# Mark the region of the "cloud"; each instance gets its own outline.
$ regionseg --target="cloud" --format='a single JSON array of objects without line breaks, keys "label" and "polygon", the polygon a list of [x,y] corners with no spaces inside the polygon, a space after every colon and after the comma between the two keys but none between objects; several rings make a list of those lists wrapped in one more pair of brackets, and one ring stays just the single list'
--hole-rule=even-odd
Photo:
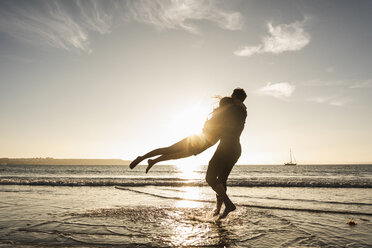
[{"label": "cloud", "polygon": [[245,46],[240,49],[235,51],[234,54],[237,56],[251,56],[255,54],[268,53],[279,54],[288,51],[297,51],[302,49],[309,44],[310,40],[310,35],[304,29],[305,20],[301,21],[297,21],[290,24],[280,24],[276,26],[270,22],[267,24],[269,35],[262,38],[262,43],[254,46]]},{"label": "cloud", "polygon": [[369,80],[359,83],[354,84],[349,87],[349,88],[354,89],[359,89],[372,88],[372,79],[369,79]]},{"label": "cloud", "polygon": [[274,83],[270,83],[270,81],[267,85],[257,90],[256,91],[257,94],[264,95],[273,96],[273,97],[281,99],[290,97],[293,93],[295,90],[295,86],[290,84],[286,82]]},{"label": "cloud", "polygon": [[333,73],[335,71],[335,67],[331,66],[331,67],[326,68],[326,71],[329,73]]},{"label": "cloud", "polygon": [[88,36],[89,31],[104,34],[110,32],[111,21],[111,17],[101,10],[101,2],[97,1],[77,1],[25,1],[21,2],[15,1],[6,1],[2,3],[0,14],[0,27],[2,31],[16,38],[29,42],[40,44],[47,44],[53,47],[69,50],[73,50],[82,51],[87,53],[91,52]]},{"label": "cloud", "polygon": [[334,99],[329,102],[330,105],[337,106],[344,106],[350,102],[351,100],[346,98],[342,98],[340,99]]},{"label": "cloud", "polygon": [[309,98],[308,101],[315,102],[321,104],[328,104],[333,106],[337,106],[339,107],[344,106],[348,104],[353,100],[350,98],[339,96],[317,96],[319,97]]},{"label": "cloud", "polygon": [[299,85],[307,87],[321,87],[325,86],[330,87],[337,87],[348,86],[350,83],[348,81],[344,80],[336,80],[332,81],[315,78],[316,79],[312,79],[300,82],[297,84]]},{"label": "cloud", "polygon": [[299,85],[309,87],[321,87],[325,86],[330,87],[342,87],[346,89],[365,89],[372,88],[372,79],[369,79],[365,81],[359,82],[353,82],[349,80],[340,80],[330,81],[318,79],[313,79],[305,81],[299,83]]},{"label": "cloud", "polygon": [[90,34],[95,33],[103,35],[111,32],[115,27],[123,22],[134,21],[151,25],[159,29],[181,29],[195,34],[200,33],[195,21],[210,21],[222,29],[237,30],[242,27],[242,16],[239,12],[225,11],[218,1],[208,0],[135,0],[119,1],[77,0],[66,1],[62,0],[49,1],[45,0],[17,1],[0,1],[0,31],[6,33],[15,38],[38,45],[47,45],[69,51],[90,53],[92,49],[90,43]]},{"label": "cloud", "polygon": [[186,0],[182,1],[176,0],[137,0],[127,2],[127,7],[129,10],[129,18],[141,23],[145,23],[154,26],[159,29],[182,29],[192,33],[200,33],[199,28],[195,25],[193,21],[207,20],[214,23],[222,29],[233,30],[241,29],[242,25],[242,15],[238,12],[229,12],[224,10],[218,6],[218,1],[206,0]]},{"label": "cloud", "polygon": [[307,100],[318,103],[323,103],[329,101],[330,98],[328,97],[313,97],[315,98],[310,98]]}]

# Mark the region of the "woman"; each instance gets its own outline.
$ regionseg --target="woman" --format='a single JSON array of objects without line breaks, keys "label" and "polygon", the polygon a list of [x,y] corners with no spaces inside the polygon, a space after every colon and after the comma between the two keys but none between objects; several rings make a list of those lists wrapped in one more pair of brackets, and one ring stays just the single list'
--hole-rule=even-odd
[{"label": "woman", "polygon": [[[131,162],[130,167],[132,169],[142,161],[148,159],[148,166],[146,170],[146,174],[150,170],[152,166],[159,162],[164,161],[176,159],[184,158],[188,157],[192,155],[197,155],[204,151],[210,147],[217,143],[220,138],[220,134],[222,113],[226,110],[229,103],[228,97],[225,97],[220,100],[219,105],[216,109],[213,110],[211,118],[206,120],[201,134],[189,136],[174,144],[170,146],[156,149],[149,152],[142,156],[138,156],[135,160]],[[150,157],[160,156],[154,159],[149,159]]]}]

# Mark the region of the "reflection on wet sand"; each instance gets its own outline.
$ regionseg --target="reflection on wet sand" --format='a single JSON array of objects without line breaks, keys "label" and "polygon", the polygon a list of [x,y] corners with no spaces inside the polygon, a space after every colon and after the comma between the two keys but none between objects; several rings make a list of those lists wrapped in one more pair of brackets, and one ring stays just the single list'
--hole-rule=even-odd
[{"label": "reflection on wet sand", "polygon": [[[177,194],[177,198],[178,197],[182,199],[186,199],[201,200],[201,192],[200,188],[194,187],[182,187],[182,191],[181,189]],[[198,208],[202,207],[204,203],[203,202],[193,201],[184,200],[180,200],[175,202],[175,207],[197,208]]]},{"label": "reflection on wet sand", "polygon": [[[201,196],[202,196],[200,188],[196,187],[182,187],[180,191],[179,190],[177,196],[181,199],[185,199],[202,200]],[[181,164],[176,168],[179,170],[179,178],[184,179],[191,180],[200,178],[200,174],[195,171],[197,168],[192,167]],[[198,208],[202,207],[204,203],[195,201],[182,200],[175,202],[175,207],[197,208]]]},{"label": "reflection on wet sand", "polygon": [[301,230],[287,220],[273,215],[265,211],[259,211],[246,208],[240,208],[219,223],[209,215],[212,210],[207,204],[199,208],[151,207],[131,207],[96,209],[80,213],[66,215],[58,219],[38,222],[31,225],[23,225],[18,232],[8,233],[7,240],[18,240],[19,244],[39,244],[47,242],[53,246],[61,246],[108,247],[222,247],[237,247],[241,246],[260,247],[271,247],[273,243],[281,244],[285,247],[291,246],[295,247],[303,244],[314,247],[320,247],[325,244],[319,242],[316,237]]},{"label": "reflection on wet sand", "polygon": [[230,236],[230,232],[224,228],[220,221],[217,221],[210,213],[211,209],[208,208],[207,211],[198,209],[192,209],[183,209],[186,211],[177,211],[176,215],[179,217],[173,219],[173,220],[177,219],[180,221],[169,223],[168,220],[166,222],[170,225],[168,225],[173,231],[172,235],[169,238],[169,242],[171,246],[182,247],[197,246],[195,247],[203,246],[212,247],[219,246],[217,247],[224,246],[228,247],[231,244],[232,240]]}]

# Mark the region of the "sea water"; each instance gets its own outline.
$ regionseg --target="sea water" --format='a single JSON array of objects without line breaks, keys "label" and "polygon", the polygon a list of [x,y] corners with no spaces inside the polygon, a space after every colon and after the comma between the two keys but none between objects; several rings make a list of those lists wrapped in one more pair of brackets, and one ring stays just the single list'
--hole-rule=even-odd
[{"label": "sea water", "polygon": [[[205,183],[205,166],[192,170],[185,170],[176,166],[156,165],[148,174],[144,173],[145,167],[141,165],[132,170],[125,166],[61,166],[1,165],[0,170],[0,246],[36,247],[41,246],[56,247],[60,246],[109,247],[190,247],[334,247],[372,247],[372,165],[309,165],[287,166],[278,165],[264,166],[240,165],[235,166],[228,180],[228,194],[237,206],[237,210],[233,212],[224,220],[219,221],[211,213],[214,206],[215,194]],[[352,218],[358,225],[351,226],[345,223]]]}]

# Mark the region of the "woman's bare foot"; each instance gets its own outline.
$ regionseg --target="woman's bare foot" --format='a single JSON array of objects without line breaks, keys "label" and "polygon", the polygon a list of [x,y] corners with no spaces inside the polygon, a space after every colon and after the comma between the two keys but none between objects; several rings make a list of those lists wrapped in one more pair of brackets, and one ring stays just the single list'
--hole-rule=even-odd
[{"label": "woman's bare foot", "polygon": [[152,159],[148,159],[148,167],[146,169],[146,173],[148,173],[148,172],[156,162],[154,158],[154,160]]},{"label": "woman's bare foot", "polygon": [[132,169],[134,168],[143,160],[141,156],[138,156],[136,159],[131,162],[129,166],[131,170]]},{"label": "woman's bare foot", "polygon": [[221,219],[226,218],[229,213],[237,209],[236,208],[236,207],[233,203],[232,205],[226,206],[224,212],[220,215],[219,219]]}]

